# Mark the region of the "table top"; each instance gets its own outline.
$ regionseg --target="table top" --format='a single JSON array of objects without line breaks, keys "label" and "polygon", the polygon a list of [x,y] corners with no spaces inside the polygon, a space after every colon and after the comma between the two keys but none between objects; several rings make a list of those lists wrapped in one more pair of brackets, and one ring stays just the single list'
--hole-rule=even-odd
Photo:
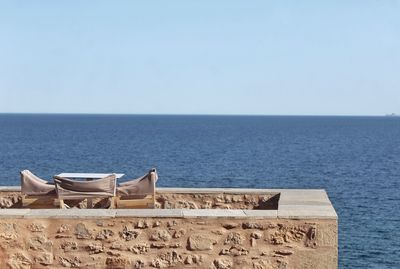
[{"label": "table top", "polygon": [[[114,173],[61,173],[55,176],[78,179],[80,178],[85,179],[99,179],[110,175]],[[125,175],[120,173],[115,173],[117,180]]]}]

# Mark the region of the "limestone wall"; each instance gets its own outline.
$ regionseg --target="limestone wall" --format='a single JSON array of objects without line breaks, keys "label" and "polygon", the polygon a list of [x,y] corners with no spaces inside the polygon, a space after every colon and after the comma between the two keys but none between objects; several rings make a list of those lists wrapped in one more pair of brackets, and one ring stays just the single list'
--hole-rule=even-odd
[{"label": "limestone wall", "polygon": [[[278,207],[279,193],[234,193],[225,193],[221,192],[209,193],[178,193],[162,192],[157,192],[155,208],[170,209],[180,208],[187,209],[257,209],[261,210],[266,209],[277,209]],[[16,191],[0,191],[0,208],[21,208],[21,193]],[[93,202],[95,208],[107,208],[109,205],[108,199],[94,199]],[[72,208],[87,208],[86,200],[78,201],[65,201]]]},{"label": "limestone wall", "polygon": [[338,253],[337,216],[324,190],[275,190],[201,189],[161,189],[157,198],[159,209],[51,209],[21,209],[18,205],[20,195],[17,190],[8,188],[2,192],[0,187],[0,194],[8,209],[0,209],[0,268],[177,268],[199,268],[222,269],[226,268],[277,269],[293,268],[332,269],[337,268]]},{"label": "limestone wall", "polygon": [[132,218],[72,219],[0,219],[0,268],[83,268],[250,268],[314,268],[337,268],[337,225],[335,220],[271,220],[204,218]]}]

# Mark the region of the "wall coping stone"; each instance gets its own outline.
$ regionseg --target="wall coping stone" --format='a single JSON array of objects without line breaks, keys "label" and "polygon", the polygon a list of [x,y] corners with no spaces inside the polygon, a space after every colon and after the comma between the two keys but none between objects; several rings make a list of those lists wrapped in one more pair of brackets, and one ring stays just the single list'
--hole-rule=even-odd
[{"label": "wall coping stone", "polygon": [[[331,203],[325,190],[321,189],[254,189],[232,188],[158,188],[157,193],[175,193],[179,194],[200,193],[249,194],[260,194],[264,193],[273,194],[280,194],[278,205],[278,210],[261,210],[219,209],[27,209],[23,208],[19,209],[14,208],[10,209],[0,209],[0,218],[96,218],[111,218],[134,217],[165,218],[242,218],[246,219],[251,218],[258,219],[262,218],[277,219],[337,219],[338,217]],[[20,192],[20,186],[0,186],[0,192]]]},{"label": "wall coping stone", "polygon": [[183,214],[183,218],[225,218],[246,218],[246,214],[242,210],[230,209],[184,209],[182,210]]},{"label": "wall coping stone", "polygon": [[117,218],[122,217],[120,218],[127,217],[140,217],[161,218],[183,218],[183,210],[181,209],[114,209],[116,212],[116,216]]}]

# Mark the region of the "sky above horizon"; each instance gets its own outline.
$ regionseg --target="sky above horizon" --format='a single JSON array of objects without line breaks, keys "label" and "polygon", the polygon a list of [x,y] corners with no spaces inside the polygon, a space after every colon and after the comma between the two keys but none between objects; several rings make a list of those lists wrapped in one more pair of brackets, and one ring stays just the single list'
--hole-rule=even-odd
[{"label": "sky above horizon", "polygon": [[380,115],[400,112],[400,0],[376,1],[272,1],[102,1],[40,1],[1,1],[0,6],[0,112],[45,113],[212,114],[311,115]]}]

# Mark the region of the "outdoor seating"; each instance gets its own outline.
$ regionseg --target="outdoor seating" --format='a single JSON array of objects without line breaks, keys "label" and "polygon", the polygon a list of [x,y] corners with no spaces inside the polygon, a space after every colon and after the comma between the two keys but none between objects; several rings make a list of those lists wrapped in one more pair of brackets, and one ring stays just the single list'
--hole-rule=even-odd
[{"label": "outdoor seating", "polygon": [[56,194],[55,186],[54,184],[42,179],[35,175],[29,170],[24,170],[20,172],[21,180],[22,205],[22,207],[42,208],[46,208],[55,206],[54,202],[57,197]]},{"label": "outdoor seating", "polygon": [[64,200],[79,200],[83,199],[104,198],[111,198],[111,208],[113,208],[115,204],[114,200],[116,193],[116,176],[114,173],[103,178],[98,179],[89,181],[82,181],[74,180],[57,176],[54,176],[54,181],[55,181],[57,197],[60,204],[60,208],[65,208]]},{"label": "outdoor seating", "polygon": [[[87,207],[92,208],[92,199],[105,198],[110,198],[110,208],[155,208],[155,202],[156,183],[158,179],[157,170],[154,168],[141,177],[120,183],[117,188],[116,180],[124,174],[104,174],[74,173],[65,173],[54,176],[54,183],[51,183],[36,176],[28,170],[21,171],[21,180],[22,202],[22,207],[43,208],[53,207],[57,205],[61,208],[69,207],[64,200],[82,200],[87,199]],[[71,178],[72,176],[77,177],[87,177],[86,180],[76,180]],[[69,178],[60,176],[61,175],[72,175]],[[101,175],[103,177],[98,179]]]},{"label": "outdoor seating", "polygon": [[156,169],[154,168],[142,177],[121,183],[119,185],[117,188],[116,207],[119,208],[154,208],[155,204],[155,192],[156,188],[155,185],[158,179],[158,175]]}]

